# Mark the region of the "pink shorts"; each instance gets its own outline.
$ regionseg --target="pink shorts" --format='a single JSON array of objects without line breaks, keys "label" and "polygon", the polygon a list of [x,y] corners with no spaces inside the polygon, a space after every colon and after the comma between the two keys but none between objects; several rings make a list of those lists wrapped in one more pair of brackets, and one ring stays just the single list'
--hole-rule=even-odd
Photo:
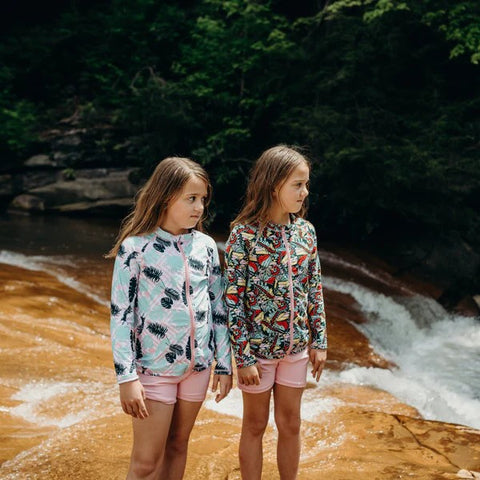
[{"label": "pink shorts", "polygon": [[288,387],[299,388],[304,388],[306,385],[307,372],[309,357],[307,349],[297,354],[287,355],[281,359],[265,359],[257,358],[257,367],[260,367],[262,376],[259,385],[242,385],[238,384],[238,388],[247,393],[262,393],[267,391],[272,388],[275,383]]},{"label": "pink shorts", "polygon": [[152,376],[139,373],[139,379],[144,388],[146,397],[148,399],[161,402],[167,404],[175,404],[177,399],[193,402],[203,402],[207,393],[210,377],[211,367],[199,372],[193,371],[185,377]]}]

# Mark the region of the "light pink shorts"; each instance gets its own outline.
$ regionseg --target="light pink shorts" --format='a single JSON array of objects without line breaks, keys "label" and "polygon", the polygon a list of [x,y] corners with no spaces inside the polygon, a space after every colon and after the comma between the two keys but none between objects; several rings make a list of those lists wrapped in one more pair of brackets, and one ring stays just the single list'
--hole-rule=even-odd
[{"label": "light pink shorts", "polygon": [[203,402],[207,393],[210,377],[211,367],[199,372],[193,371],[186,376],[179,377],[157,376],[147,375],[139,373],[139,379],[144,388],[146,397],[148,399],[161,402],[167,404],[176,404],[177,398],[179,399],[191,402]]},{"label": "light pink shorts", "polygon": [[309,358],[308,349],[296,354],[288,355],[281,359],[265,359],[257,358],[257,367],[260,367],[262,376],[259,385],[238,385],[238,388],[247,393],[262,393],[267,391],[272,388],[275,383],[288,387],[299,388],[304,388],[306,384],[307,371]]}]

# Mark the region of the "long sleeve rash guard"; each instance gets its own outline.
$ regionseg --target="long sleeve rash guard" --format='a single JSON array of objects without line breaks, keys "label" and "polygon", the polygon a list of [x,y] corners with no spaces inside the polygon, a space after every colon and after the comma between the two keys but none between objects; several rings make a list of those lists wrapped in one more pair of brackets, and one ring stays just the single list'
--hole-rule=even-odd
[{"label": "long sleeve rash guard", "polygon": [[291,353],[298,353],[309,347],[315,349],[327,349],[326,325],[320,267],[317,251],[315,230],[308,221],[297,217],[288,225],[266,224],[262,229],[257,222],[251,225],[236,225],[230,235],[226,249],[226,300],[228,308],[228,320],[233,351],[238,369],[256,363],[256,358],[277,359]]},{"label": "long sleeve rash guard", "polygon": [[212,238],[195,230],[183,235],[175,236],[159,228],[152,233],[127,238],[122,244],[116,257],[112,283],[111,306],[111,337],[114,360],[118,384],[138,379],[137,372],[149,375],[180,376],[191,370],[200,371],[209,367],[216,357],[215,374],[231,374],[231,357],[221,272],[216,244]]}]

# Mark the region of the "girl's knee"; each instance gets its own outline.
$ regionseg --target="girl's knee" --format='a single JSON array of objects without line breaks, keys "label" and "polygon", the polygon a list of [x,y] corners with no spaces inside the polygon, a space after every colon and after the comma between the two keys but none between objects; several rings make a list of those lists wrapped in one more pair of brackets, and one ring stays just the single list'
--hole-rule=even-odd
[{"label": "girl's knee", "polygon": [[249,419],[244,419],[242,427],[242,432],[245,432],[253,436],[262,436],[264,433],[268,423],[268,417],[265,419],[261,418]]},{"label": "girl's knee", "polygon": [[158,466],[158,462],[153,459],[144,457],[135,457],[135,455],[132,459],[130,468],[135,478],[139,478],[140,479],[144,478],[148,478],[154,474]]},{"label": "girl's knee", "polygon": [[170,433],[167,441],[166,452],[173,453],[174,455],[181,454],[187,452],[189,439],[189,435],[187,436],[183,435],[179,433]]},{"label": "girl's knee", "polygon": [[293,435],[297,435],[300,433],[301,419],[300,415],[290,414],[292,415],[275,415],[275,422],[278,430],[280,434]]}]

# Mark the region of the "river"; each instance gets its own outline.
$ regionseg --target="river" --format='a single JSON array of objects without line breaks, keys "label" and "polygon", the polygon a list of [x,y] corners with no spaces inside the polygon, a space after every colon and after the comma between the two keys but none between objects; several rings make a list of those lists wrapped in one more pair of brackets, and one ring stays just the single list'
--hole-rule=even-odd
[{"label": "river", "polygon": [[[1,458],[0,477],[5,479],[44,478],[75,478],[122,478],[127,465],[130,436],[128,421],[120,410],[109,348],[108,327],[109,292],[112,263],[101,257],[111,246],[118,230],[119,221],[100,219],[92,220],[50,216],[35,217],[10,215],[0,217],[0,264],[3,304],[1,308],[0,377]],[[419,460],[411,458],[399,471],[388,447],[382,462],[362,457],[354,445],[364,433],[367,416],[372,435],[363,441],[372,443],[371,450],[386,448],[386,442],[375,443],[373,436],[388,430],[392,418],[411,433],[414,427],[431,431],[433,425],[443,425],[439,432],[447,434],[449,452],[455,450],[461,461],[448,458],[447,467],[421,460],[423,469],[415,478],[452,478],[455,470],[480,470],[480,453],[477,448],[466,453],[460,447],[480,438],[480,319],[447,313],[424,289],[394,277],[377,263],[371,265],[360,257],[323,246],[320,251],[323,268],[330,342],[329,362],[319,384],[309,382],[302,408],[304,442],[308,447],[302,454],[303,478],[322,478],[318,472],[329,470],[333,461],[338,478],[398,478],[400,471],[417,471]],[[236,450],[241,412],[241,394],[235,388],[226,400],[217,405],[210,394],[194,432],[192,458],[187,466],[187,478],[238,478],[238,468],[232,465]],[[366,474],[347,476],[341,450],[357,456],[358,468]],[[274,446],[266,449],[266,478],[274,478]],[[211,438],[215,439],[214,468],[209,464]],[[407,451],[402,439],[400,434],[396,443],[400,450]],[[110,459],[98,466],[102,457],[99,449]],[[274,425],[266,437],[274,438]],[[66,455],[65,444],[75,453]]]}]

